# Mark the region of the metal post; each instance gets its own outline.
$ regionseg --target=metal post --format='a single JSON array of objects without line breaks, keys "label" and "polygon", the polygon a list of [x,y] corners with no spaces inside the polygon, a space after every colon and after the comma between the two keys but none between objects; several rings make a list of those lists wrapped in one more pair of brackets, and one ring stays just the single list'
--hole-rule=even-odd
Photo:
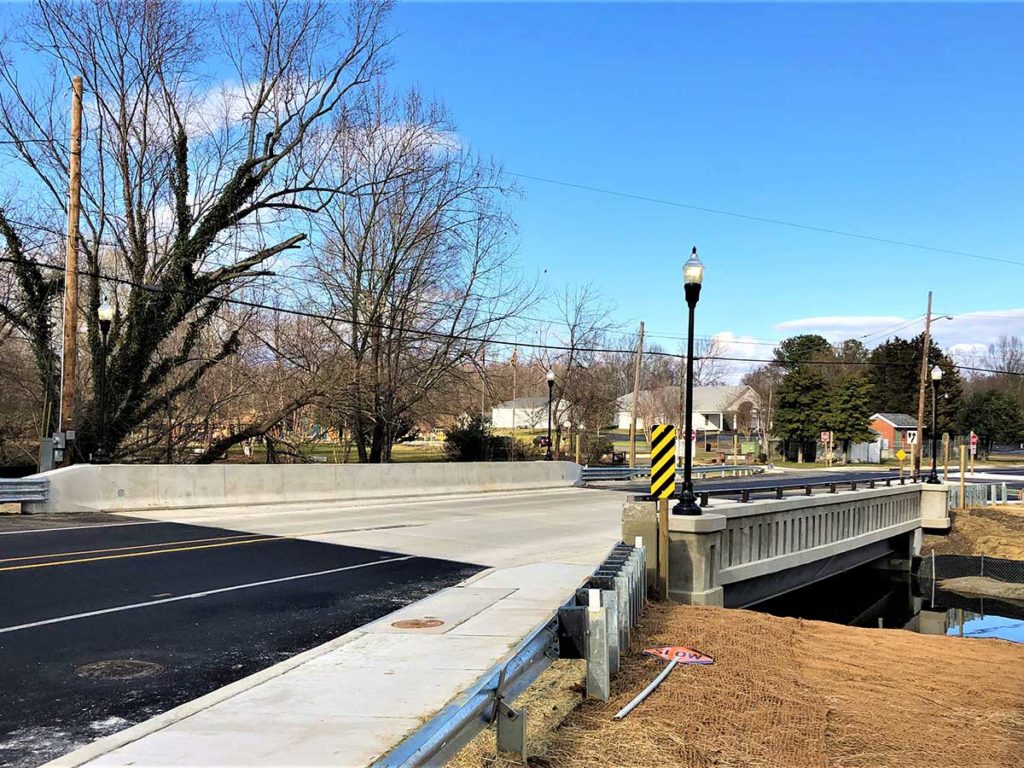
[{"label": "metal post", "polygon": [[554,381],[550,371],[547,379],[549,393],[548,402],[547,445],[545,459],[549,461],[553,459],[552,452],[552,402]]},{"label": "metal post", "polygon": [[659,531],[657,557],[657,586],[659,598],[663,601],[668,600],[669,533],[668,526],[668,499],[660,499],[658,503],[658,525]]},{"label": "metal post", "polygon": [[525,761],[526,755],[527,714],[525,709],[516,710],[510,707],[503,702],[499,702],[497,714],[497,751],[501,753],[509,753],[514,755],[521,761]]},{"label": "metal post", "polygon": [[107,395],[106,388],[109,322],[101,319],[100,323],[102,340],[102,357],[99,371],[97,396],[100,420],[98,445],[91,458],[91,463],[99,465],[110,464],[110,457],[106,447],[107,418],[106,407]]},{"label": "metal post", "polygon": [[959,509],[966,509],[966,501],[965,478],[967,462],[966,461],[966,446],[962,445],[960,447],[960,474],[959,481],[960,490]]},{"label": "metal post", "polygon": [[597,698],[606,702],[610,697],[609,651],[608,645],[606,610],[600,606],[601,591],[592,589],[589,593],[588,620],[589,628],[587,647],[586,693],[588,698]]},{"label": "metal post", "polygon": [[937,474],[937,454],[938,438],[936,430],[936,401],[937,383],[933,377],[931,383],[932,406],[931,421],[931,470],[926,482],[929,484],[941,484]]},{"label": "metal post", "polygon": [[673,514],[682,515],[698,515],[702,514],[693,491],[692,472],[692,443],[691,439],[692,427],[693,358],[694,350],[694,318],[696,300],[688,306],[688,324],[686,378],[686,390],[684,444],[684,477],[679,502],[673,507]]}]

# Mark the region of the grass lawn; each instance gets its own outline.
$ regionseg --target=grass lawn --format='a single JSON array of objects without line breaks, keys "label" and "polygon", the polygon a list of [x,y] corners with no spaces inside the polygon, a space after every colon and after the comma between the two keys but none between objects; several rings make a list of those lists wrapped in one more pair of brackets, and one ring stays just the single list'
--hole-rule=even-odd
[{"label": "grass lawn", "polygon": [[[415,462],[440,462],[446,460],[446,455],[443,445],[437,444],[424,445],[400,443],[395,445],[392,450],[392,462],[398,463]],[[306,457],[323,457],[327,463],[346,463],[343,458],[341,446],[328,444],[319,444],[307,447],[302,451]],[[266,451],[262,447],[256,449],[253,454],[252,463],[263,463],[266,459]],[[355,446],[350,446],[348,454],[348,463],[355,463],[359,460]],[[231,452],[232,460],[244,460],[241,448]]]}]

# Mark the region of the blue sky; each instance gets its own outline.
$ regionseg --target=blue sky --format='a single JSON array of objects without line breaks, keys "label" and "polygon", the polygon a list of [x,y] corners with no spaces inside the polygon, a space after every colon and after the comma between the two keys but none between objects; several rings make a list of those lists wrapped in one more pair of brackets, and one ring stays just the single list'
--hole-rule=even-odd
[{"label": "blue sky", "polygon": [[[520,261],[528,272],[543,276],[551,290],[589,281],[615,304],[614,318],[631,330],[644,319],[650,339],[674,351],[685,328],[679,268],[695,244],[708,267],[696,331],[720,335],[734,356],[770,357],[773,341],[800,332],[823,332],[832,340],[860,336],[869,346],[884,339],[888,328],[908,336],[920,332],[927,291],[934,290],[936,312],[956,316],[935,326],[937,341],[962,357],[1004,334],[1024,335],[1024,98],[1024,4],[711,4],[400,3],[394,13],[391,82],[399,90],[413,86],[449,105],[461,141],[500,162],[519,184],[523,195],[513,203]],[[704,212],[532,180],[529,175],[644,197],[965,252],[1018,264],[950,255]],[[8,5],[15,15],[26,6]]]},{"label": "blue sky", "polygon": [[[546,272],[551,286],[590,281],[616,303],[616,318],[630,325],[642,319],[654,335],[683,333],[680,266],[694,243],[708,266],[698,317],[698,334],[730,333],[747,341],[772,339],[816,329],[836,338],[870,334],[923,314],[927,290],[935,290],[935,309],[958,317],[935,326],[944,346],[986,343],[1002,332],[1023,334],[1024,108],[1024,5],[730,4],[413,4],[396,8],[393,83],[416,86],[450,106],[463,141],[502,162],[509,172],[1016,261],[1018,265],[952,256],[722,216],[519,179],[524,197],[515,203],[520,257],[527,268]],[[732,351],[769,356],[771,347],[740,343]]]}]

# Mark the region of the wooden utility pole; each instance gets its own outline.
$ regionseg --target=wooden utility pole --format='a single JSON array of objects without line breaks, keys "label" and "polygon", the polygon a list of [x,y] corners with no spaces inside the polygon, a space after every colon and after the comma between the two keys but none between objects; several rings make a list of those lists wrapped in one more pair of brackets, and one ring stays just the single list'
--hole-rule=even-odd
[{"label": "wooden utility pole", "polygon": [[932,301],[932,292],[928,291],[927,308],[920,373],[918,408],[917,419],[917,428],[918,440],[912,448],[913,453],[912,464],[914,477],[919,479],[922,455],[923,435],[926,391],[926,384],[928,376],[928,360],[930,348],[930,332]]},{"label": "wooden utility pole", "polygon": [[640,387],[644,332],[644,322],[640,321],[638,344],[635,360],[633,395],[632,399],[629,438],[630,446],[629,467],[636,467],[636,429],[638,405]]},{"label": "wooden utility pole", "polygon": [[[78,313],[77,245],[79,228],[81,171],[81,131],[83,80],[81,76],[75,76],[72,81],[72,116],[70,142],[69,192],[66,249],[61,382],[61,398],[59,416],[59,430],[66,431],[75,428],[75,384],[77,349]],[[66,463],[71,457],[71,451],[67,450],[65,457]]]}]

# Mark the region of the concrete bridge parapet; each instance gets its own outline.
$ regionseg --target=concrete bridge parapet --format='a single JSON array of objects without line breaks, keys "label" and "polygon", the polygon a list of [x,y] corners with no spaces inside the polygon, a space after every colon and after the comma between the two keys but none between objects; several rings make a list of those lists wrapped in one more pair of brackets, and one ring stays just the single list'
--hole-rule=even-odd
[{"label": "concrete bridge parapet", "polygon": [[[920,552],[922,522],[926,514],[931,522],[938,508],[945,510],[945,486],[910,485],[742,503],[716,500],[700,517],[669,516],[669,597],[677,602],[743,607],[870,562],[908,570],[913,556]],[[623,510],[623,535],[644,535],[646,540],[653,540],[657,527],[655,502],[630,501]],[[651,584],[658,565],[650,546],[648,568]]]}]

